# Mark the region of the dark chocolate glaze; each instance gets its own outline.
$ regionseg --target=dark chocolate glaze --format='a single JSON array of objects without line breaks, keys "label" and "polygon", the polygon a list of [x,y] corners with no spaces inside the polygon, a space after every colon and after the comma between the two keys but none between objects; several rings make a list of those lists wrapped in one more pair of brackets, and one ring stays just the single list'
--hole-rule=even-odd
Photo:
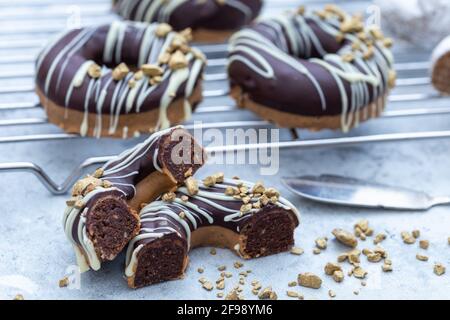
[{"label": "dark chocolate glaze", "polygon": [[165,22],[170,24],[174,29],[179,31],[187,28],[198,29],[223,30],[227,31],[232,30],[236,30],[254,20],[260,12],[263,0],[238,0],[226,1],[222,4],[215,0],[207,0],[203,1],[191,0],[182,1],[172,10],[167,11],[168,6],[172,5],[174,1],[149,0],[151,1],[139,0],[117,0],[114,5],[114,10],[125,19],[134,21],[157,22]]},{"label": "dark chocolate glaze", "polygon": [[[367,106],[387,93],[389,73],[393,66],[390,52],[381,42],[373,39],[375,55],[369,59],[362,59],[363,51],[352,51],[352,43],[357,40],[356,33],[346,33],[344,38],[340,43],[337,37],[340,33],[340,23],[335,15],[323,20],[314,13],[302,14],[287,13],[279,17],[261,20],[234,35],[231,40],[230,61],[228,70],[232,87],[238,86],[255,102],[277,110],[304,116],[323,116],[338,115]],[[361,79],[352,82],[318,63],[316,59],[348,75],[352,73],[364,76],[369,76],[376,82],[372,83]],[[261,61],[267,62],[274,75],[262,75],[254,69],[268,71]],[[344,63],[341,56],[351,52],[356,58],[350,63]],[[340,89],[335,77],[341,80],[344,89]],[[344,91],[348,104],[342,103]],[[366,30],[366,37],[371,38],[370,33]],[[364,68],[372,68],[369,72]],[[324,95],[322,100],[320,91]],[[362,48],[366,45],[361,42]],[[302,68],[307,71],[300,72]]]}]

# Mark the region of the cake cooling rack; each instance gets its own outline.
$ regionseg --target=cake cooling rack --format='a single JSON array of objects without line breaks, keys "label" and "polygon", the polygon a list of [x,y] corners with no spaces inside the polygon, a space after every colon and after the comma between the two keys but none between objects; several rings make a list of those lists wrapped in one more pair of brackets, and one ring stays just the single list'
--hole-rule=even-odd
[{"label": "cake cooling rack", "polygon": [[[110,11],[111,1],[105,0],[42,0],[38,1],[26,0],[0,0],[0,133],[5,127],[31,128],[35,126],[50,125],[45,117],[16,116],[22,111],[35,109],[40,110],[41,106],[33,94],[34,86],[27,83],[34,77],[34,61],[40,49],[52,35],[71,25],[76,25],[81,21],[85,24],[96,24],[109,22],[117,18]],[[450,121],[450,98],[441,96],[437,92],[428,90],[430,86],[428,71],[429,64],[426,59],[418,60],[414,55],[407,53],[396,54],[396,69],[399,75],[397,88],[414,87],[413,93],[400,94],[396,93],[391,94],[387,108],[381,118],[389,118],[426,117],[432,115],[448,116]],[[351,136],[343,134],[333,138],[302,139],[299,130],[292,130],[289,140],[277,142],[250,144],[238,144],[209,148],[208,153],[245,151],[256,149],[264,149],[277,146],[281,149],[294,148],[327,147],[368,143],[397,142],[426,139],[439,139],[450,138],[450,130],[399,132],[392,133],[378,132],[376,134]],[[215,84],[215,89],[204,89],[204,102],[199,106],[192,119],[184,126],[188,129],[193,129],[196,115],[210,115],[214,118],[222,112],[233,112],[238,119],[241,112],[231,101],[224,105],[216,105],[213,99],[226,97],[228,93],[227,76],[225,72],[227,45],[223,44],[197,46],[207,55],[209,61],[205,77],[205,84]],[[61,184],[56,183],[45,170],[32,161],[0,163],[0,172],[23,171],[36,175],[42,184],[53,194],[64,194],[87,167],[101,164],[110,159],[110,156],[88,158],[75,168]],[[11,135],[0,134],[0,144],[42,141],[81,139],[77,134],[55,133]],[[252,120],[236,120],[234,121],[210,122],[202,125],[203,128],[247,128],[272,127],[267,121]],[[281,11],[303,4],[319,6],[333,1],[266,0],[266,10]],[[426,102],[427,107],[408,107],[409,102]],[[346,1],[334,1],[343,6],[357,1]],[[358,1],[364,7],[370,6],[370,1]],[[14,111],[14,118],[1,116]],[[9,95],[20,97],[16,100],[6,99]],[[33,97],[26,100],[22,99],[22,95]],[[432,101],[439,101],[439,105],[434,106]]]}]

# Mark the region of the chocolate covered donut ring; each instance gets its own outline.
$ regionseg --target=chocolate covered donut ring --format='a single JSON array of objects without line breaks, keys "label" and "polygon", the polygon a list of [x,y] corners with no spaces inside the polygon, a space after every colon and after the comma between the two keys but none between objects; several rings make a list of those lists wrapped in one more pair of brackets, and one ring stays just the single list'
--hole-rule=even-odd
[{"label": "chocolate covered donut ring", "polygon": [[202,148],[196,143],[191,135],[181,128],[163,130],[154,134],[142,143],[118,156],[96,171],[93,176],[89,176],[77,182],[74,186],[71,199],[67,203],[63,224],[66,235],[74,247],[78,264],[82,272],[87,271],[90,267],[94,270],[99,270],[103,261],[113,260],[139,231],[139,217],[136,212],[139,212],[142,203],[146,203],[155,199],[163,193],[171,190],[182,184],[185,179],[196,172],[204,163],[204,153]]},{"label": "chocolate covered donut ring", "polygon": [[192,109],[201,99],[201,76],[205,62],[204,55],[187,45],[192,35],[187,31],[180,33],[172,32],[171,27],[165,24],[152,24],[115,22],[110,25],[72,30],[61,35],[47,46],[39,56],[36,65],[36,90],[47,113],[49,121],[59,126],[67,132],[96,137],[106,136],[126,138],[140,133],[164,129],[181,122],[190,117]]},{"label": "chocolate covered donut ring", "polygon": [[167,23],[173,26],[175,30],[182,30],[190,27],[193,31],[194,40],[201,42],[223,42],[236,30],[252,22],[258,15],[262,6],[262,0],[206,0],[202,1],[194,0],[117,0],[112,2],[114,3],[114,9],[119,15],[128,20],[148,22],[162,22]]},{"label": "chocolate covered donut ring", "polygon": [[250,109],[262,117],[283,127],[294,128],[306,128],[317,130],[326,128],[348,130],[363,121],[379,115],[384,110],[389,89],[393,87],[395,82],[395,73],[393,69],[393,58],[389,48],[393,41],[385,37],[376,26],[365,27],[361,17],[348,15],[334,5],[327,5],[323,11],[306,12],[303,7],[298,10],[275,17],[261,20],[235,34],[231,40],[228,71],[231,80],[232,96],[236,99],[239,106]]},{"label": "chocolate covered donut ring", "polygon": [[279,192],[272,188],[266,188],[260,183],[254,184],[240,180],[224,179],[222,173],[205,178],[203,187],[191,177],[186,182],[184,187],[180,187],[175,193],[168,193],[143,208],[140,214],[141,220],[141,228],[139,233],[128,245],[126,260],[126,274],[130,288],[137,288],[182,277],[188,262],[188,252],[190,248],[201,246],[225,247],[233,250],[243,258],[248,259],[270,255],[289,250],[294,243],[294,229],[299,225],[299,214],[296,208],[288,201],[280,196]]}]

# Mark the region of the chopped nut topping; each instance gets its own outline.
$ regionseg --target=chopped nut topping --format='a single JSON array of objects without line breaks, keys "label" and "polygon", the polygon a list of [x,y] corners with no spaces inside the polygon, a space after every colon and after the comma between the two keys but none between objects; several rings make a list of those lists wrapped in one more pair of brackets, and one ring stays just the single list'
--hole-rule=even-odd
[{"label": "chopped nut topping", "polygon": [[217,253],[215,248],[211,248],[210,253],[212,255],[216,255],[216,253]]},{"label": "chopped nut topping", "polygon": [[110,188],[112,187],[112,183],[111,182],[107,180],[103,180],[102,186],[105,188]]},{"label": "chopped nut topping", "polygon": [[378,244],[385,240],[386,239],[386,235],[384,233],[380,233],[376,235],[374,240],[373,242],[374,244]]},{"label": "chopped nut topping", "polygon": [[140,70],[136,72],[133,77],[134,79],[134,80],[138,81],[142,79],[144,76],[144,72],[143,74],[142,70]]},{"label": "chopped nut topping", "polygon": [[298,293],[294,291],[289,291],[289,289],[286,293],[288,297],[298,298]]},{"label": "chopped nut topping", "polygon": [[347,53],[342,56],[342,60],[345,62],[349,62],[347,63],[354,61],[355,57],[352,53]]},{"label": "chopped nut topping", "polygon": [[353,33],[362,31],[364,27],[363,22],[357,17],[351,17],[353,18],[348,18],[343,21],[340,26],[340,31],[344,33]]},{"label": "chopped nut topping", "polygon": [[403,240],[404,243],[407,244],[414,244],[416,240],[416,238],[414,238],[409,232],[403,231],[405,232],[401,232],[401,236]]},{"label": "chopped nut topping", "polygon": [[252,189],[252,193],[255,194],[263,194],[265,192],[265,188],[262,182],[257,182],[253,187]]},{"label": "chopped nut topping", "polygon": [[171,202],[175,200],[176,198],[176,194],[173,192],[167,192],[162,195],[162,200],[166,202]]},{"label": "chopped nut topping", "polygon": [[17,294],[14,298],[14,300],[24,300],[24,298],[22,294]]},{"label": "chopped nut topping", "polygon": [[334,229],[332,232],[332,233],[336,238],[338,241],[345,245],[353,248],[357,246],[358,242],[355,236],[349,232],[342,229]]},{"label": "chopped nut topping", "polygon": [[59,286],[60,288],[67,287],[69,286],[70,282],[69,278],[67,277],[65,277],[59,280]]},{"label": "chopped nut topping", "polygon": [[161,54],[158,59],[158,63],[162,65],[168,64],[170,60],[171,56],[170,53],[166,52],[165,52]]},{"label": "chopped nut topping", "polygon": [[95,63],[94,63],[90,65],[87,72],[90,77],[96,79],[101,77],[102,70],[100,66]]},{"label": "chopped nut topping", "polygon": [[297,281],[292,281],[288,283],[289,288],[290,287],[294,287],[298,285]]},{"label": "chopped nut topping", "polygon": [[177,50],[171,57],[168,64],[169,64],[169,66],[172,70],[176,70],[185,68],[188,66],[188,62],[186,56],[179,50]]},{"label": "chopped nut topping", "polygon": [[112,72],[112,78],[116,81],[120,81],[125,78],[130,71],[128,67],[125,63],[120,63]]},{"label": "chopped nut topping", "polygon": [[439,263],[435,263],[434,268],[433,270],[435,274],[439,276],[443,275],[446,271],[446,267],[443,264]]},{"label": "chopped nut topping", "polygon": [[280,195],[280,194],[276,189],[272,188],[268,188],[264,191],[264,195],[265,195],[269,198],[276,197],[277,199]]},{"label": "chopped nut topping", "polygon": [[206,290],[209,291],[213,290],[214,287],[212,283],[208,281],[204,281],[206,282],[202,283],[202,287]]},{"label": "chopped nut topping", "polygon": [[425,250],[429,248],[429,241],[427,240],[420,240],[419,243],[420,248],[425,249]]},{"label": "chopped nut topping", "polygon": [[244,266],[245,265],[241,262],[239,261],[235,261],[237,262],[233,262],[235,263],[233,264],[236,269],[238,269]]},{"label": "chopped nut topping", "polygon": [[186,217],[186,213],[183,211],[182,210],[179,214],[179,216],[181,219],[185,219]]},{"label": "chopped nut topping", "polygon": [[384,263],[386,264],[383,264],[382,268],[383,272],[389,272],[393,271],[393,269],[392,265],[388,264]]},{"label": "chopped nut topping", "polygon": [[397,76],[396,71],[392,70],[389,70],[388,79],[388,84],[390,88],[391,88],[395,87]]},{"label": "chopped nut topping", "polygon": [[227,187],[226,187],[225,191],[225,195],[230,196],[232,196],[236,194],[237,190],[230,186],[229,186]]},{"label": "chopped nut topping", "polygon": [[277,295],[272,289],[272,287],[268,287],[264,289],[259,293],[258,298],[262,300],[277,300]]},{"label": "chopped nut topping", "polygon": [[391,48],[393,46],[393,42],[394,43],[392,38],[385,38],[383,41],[383,45],[388,48]]},{"label": "chopped nut topping", "polygon": [[334,291],[330,290],[329,289],[328,293],[331,298],[332,298],[336,297],[336,293]]},{"label": "chopped nut topping", "polygon": [[223,298],[224,296],[225,295],[221,292],[217,293],[216,297],[217,295],[217,298]]},{"label": "chopped nut topping", "polygon": [[412,232],[412,236],[416,239],[418,239],[420,236],[420,230],[413,230]]},{"label": "chopped nut topping", "polygon": [[306,272],[308,273],[299,274],[298,277],[298,284],[301,286],[310,288],[319,289],[320,288],[322,283],[322,279],[318,276],[312,273]]},{"label": "chopped nut topping", "polygon": [[197,269],[198,273],[200,273],[200,274],[204,272],[204,269],[200,267]]},{"label": "chopped nut topping", "polygon": [[224,174],[223,172],[219,172],[213,175],[215,179],[216,183],[223,183],[224,181]]},{"label": "chopped nut topping", "polygon": [[220,271],[222,271],[226,270],[226,266],[224,265],[222,265],[218,267],[219,272]]},{"label": "chopped nut topping", "polygon": [[233,289],[231,292],[226,295],[225,300],[243,300],[243,298],[239,293],[237,289]]},{"label": "chopped nut topping", "polygon": [[317,255],[321,253],[321,250],[318,248],[314,248],[313,250],[313,254]]},{"label": "chopped nut topping", "polygon": [[134,79],[130,79],[128,82],[129,89],[130,88],[134,88],[136,85],[136,81]]},{"label": "chopped nut topping", "polygon": [[97,187],[102,186],[103,183],[102,180],[96,178],[92,176],[88,176],[78,181],[74,186],[72,190],[72,196],[76,197],[77,196],[84,196],[95,189]]},{"label": "chopped nut topping", "polygon": [[304,249],[303,249],[299,247],[292,247],[290,251],[291,254],[298,255],[302,255],[304,253]]},{"label": "chopped nut topping", "polygon": [[327,237],[323,237],[321,238],[317,238],[315,241],[315,243],[317,247],[318,248],[322,250],[325,250],[327,247],[327,243],[328,239]]},{"label": "chopped nut topping", "polygon": [[240,212],[244,214],[249,212],[251,211],[253,207],[252,204],[245,204],[241,206],[240,211]]},{"label": "chopped nut topping", "polygon": [[420,261],[428,261],[429,258],[427,258],[429,257],[424,255],[418,254],[416,254],[416,259]]},{"label": "chopped nut topping", "polygon": [[325,265],[324,270],[327,275],[332,275],[336,272],[334,271],[342,271],[342,267],[339,265],[335,263],[334,263],[329,262]]},{"label": "chopped nut topping", "polygon": [[187,190],[189,194],[190,195],[192,196],[197,194],[199,190],[198,182],[195,178],[191,177],[190,177],[185,180],[185,185]]},{"label": "chopped nut topping", "polygon": [[158,25],[155,31],[155,35],[158,37],[164,37],[173,30],[171,26],[169,24],[165,23],[162,23]]},{"label": "chopped nut topping", "polygon": [[332,277],[334,281],[339,283],[343,281],[345,277],[343,271],[338,270],[333,273]]},{"label": "chopped nut topping", "polygon": [[94,178],[98,178],[98,179],[102,177],[104,173],[104,169],[103,168],[99,168],[96,170],[95,171],[93,175]]}]

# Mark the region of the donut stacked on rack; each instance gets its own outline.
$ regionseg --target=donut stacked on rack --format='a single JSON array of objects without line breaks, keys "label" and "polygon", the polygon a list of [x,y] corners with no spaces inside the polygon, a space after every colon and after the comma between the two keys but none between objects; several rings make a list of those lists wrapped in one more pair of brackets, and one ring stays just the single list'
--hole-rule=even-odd
[{"label": "donut stacked on rack", "polygon": [[202,53],[188,45],[192,35],[188,29],[177,34],[168,24],[148,24],[116,21],[109,25],[72,30],[64,33],[48,44],[39,56],[36,65],[36,91],[47,113],[49,121],[61,127],[67,132],[96,137],[107,136],[124,138],[141,133],[168,128],[172,124],[177,124],[189,118],[193,109],[202,100],[201,85],[201,78],[206,59]]},{"label": "donut stacked on rack", "polygon": [[431,73],[432,83],[435,88],[441,93],[449,95],[450,93],[450,35],[440,42],[436,48],[433,51],[431,59]]},{"label": "donut stacked on rack", "polygon": [[129,20],[147,22],[162,22],[170,24],[177,30],[182,30],[186,28],[192,28],[195,41],[206,42],[224,42],[235,31],[243,26],[251,23],[258,15],[262,6],[262,0],[205,0],[201,1],[183,0],[115,0],[113,2],[115,11],[125,19]]},{"label": "donut stacked on rack", "polygon": [[179,127],[155,133],[142,143],[114,158],[93,174],[82,179],[75,184],[64,215],[63,223],[66,236],[74,247],[80,271],[100,270],[102,262],[115,259],[128,243],[125,272],[130,287],[137,288],[182,277],[187,266],[189,249],[201,246],[213,246],[229,248],[244,259],[249,259],[270,255],[289,250],[294,243],[294,230],[299,224],[299,211],[274,188],[267,188],[261,183],[254,184],[235,178],[227,180],[221,172],[208,177],[201,182],[193,177],[205,161],[205,152],[188,132]]},{"label": "donut stacked on rack", "polygon": [[270,18],[261,19],[255,24],[240,31],[231,38],[228,69],[231,85],[231,94],[236,100],[239,106],[250,109],[262,117],[283,127],[294,128],[306,128],[317,130],[326,128],[348,130],[363,121],[380,115],[384,108],[389,90],[394,86],[396,75],[393,69],[393,58],[390,49],[393,40],[384,37],[380,29],[375,26],[365,27],[360,16],[350,16],[335,5],[327,5],[324,10],[307,12],[303,6],[296,11]]}]

